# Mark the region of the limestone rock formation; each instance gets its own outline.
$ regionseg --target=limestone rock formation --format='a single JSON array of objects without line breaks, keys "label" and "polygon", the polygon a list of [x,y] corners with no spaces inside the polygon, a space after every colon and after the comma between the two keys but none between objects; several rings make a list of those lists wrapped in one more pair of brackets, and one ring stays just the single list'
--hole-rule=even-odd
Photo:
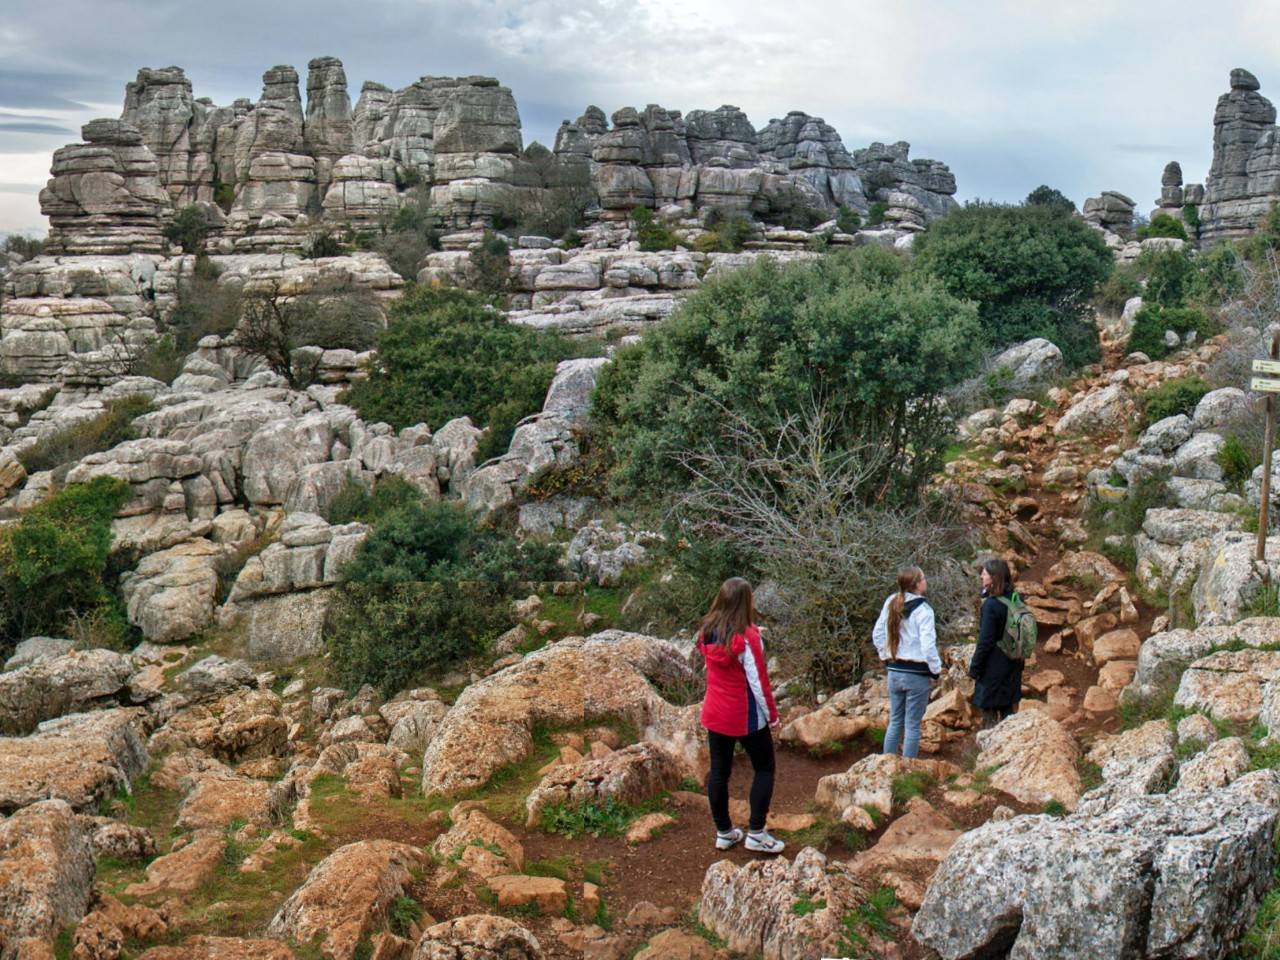
[{"label": "limestone rock formation", "polygon": [[[916,939],[948,960],[1009,951],[1020,957],[1087,956],[1102,959],[1141,956],[1224,958],[1231,955],[1269,885],[1276,855],[1270,840],[1280,813],[1280,780],[1272,770],[1246,775],[1223,789],[1177,796],[1156,795],[1132,798],[1097,816],[1078,813],[1063,819],[1029,815],[990,823],[964,834],[952,848],[934,878],[911,928]],[[1087,908],[1104,902],[1106,910]]]},{"label": "limestone rock formation", "polygon": [[48,800],[31,804],[0,823],[0,954],[5,960],[52,955],[52,941],[62,927],[78,922],[87,909],[94,876],[94,859],[88,831],[64,800]]},{"label": "limestone rock formation", "polygon": [[412,872],[426,867],[429,862],[427,855],[416,847],[388,840],[364,840],[342,846],[314,868],[304,883],[281,907],[268,926],[268,934],[306,943],[320,936],[328,956],[351,957],[359,940],[385,921],[392,903],[412,881]]},{"label": "limestone rock formation", "polygon": [[[830,859],[809,846],[798,852],[792,862],[783,857],[740,865],[724,859],[710,866],[704,879],[698,915],[699,922],[725,940],[730,950],[777,960],[807,956],[837,956],[844,931],[842,919],[866,898],[862,885],[847,865]],[[809,906],[795,908],[801,902]]]},{"label": "limestone rock formation", "polygon": [[411,960],[486,960],[499,957],[509,960],[542,960],[544,955],[538,940],[527,930],[511,919],[485,914],[475,914],[460,917],[428,927],[417,944]]},{"label": "limestone rock formation", "polygon": [[144,144],[138,127],[124,120],[98,119],[82,126],[83,143],[64,147],[54,153],[50,182],[40,193],[41,210],[51,224],[46,249],[51,254],[117,254],[162,252],[165,246],[161,233],[164,220],[172,214],[171,198],[163,188],[156,158]]},{"label": "limestone rock formation", "polygon": [[1132,236],[1134,229],[1134,216],[1136,204],[1132,199],[1116,191],[1104,191],[1099,197],[1086,198],[1082,210],[1084,219],[1106,232],[1114,233],[1124,238]]}]

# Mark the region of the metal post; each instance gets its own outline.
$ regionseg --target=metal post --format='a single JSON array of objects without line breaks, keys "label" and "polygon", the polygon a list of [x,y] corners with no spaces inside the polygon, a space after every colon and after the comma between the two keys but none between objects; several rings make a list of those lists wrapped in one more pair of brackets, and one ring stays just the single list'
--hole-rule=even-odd
[{"label": "metal post", "polygon": [[[1271,480],[1272,452],[1275,439],[1275,397],[1273,393],[1268,393],[1266,399],[1266,419],[1262,478],[1261,483],[1259,524],[1256,551],[1256,561],[1264,562],[1269,520],[1269,504]],[[1273,335],[1270,351],[1270,359],[1275,360],[1280,359],[1280,332]]]}]

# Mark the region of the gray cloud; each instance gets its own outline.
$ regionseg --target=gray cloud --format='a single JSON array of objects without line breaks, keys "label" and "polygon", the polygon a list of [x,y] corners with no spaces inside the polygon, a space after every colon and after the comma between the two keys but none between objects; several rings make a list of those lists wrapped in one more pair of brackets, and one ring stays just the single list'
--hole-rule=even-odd
[{"label": "gray cloud", "polygon": [[[491,74],[514,89],[527,139],[550,144],[560,119],[576,117],[589,102],[611,111],[653,102],[684,111],[730,103],[743,107],[758,127],[793,108],[824,116],[854,149],[874,139],[909,140],[914,154],[945,160],[957,174],[961,196],[1017,201],[1040,182],[1056,186],[1078,202],[1105,189],[1120,189],[1146,206],[1158,191],[1160,170],[1168,159],[1180,159],[1189,181],[1202,179],[1209,163],[1214,103],[1234,65],[1254,68],[1267,92],[1280,90],[1280,74],[1264,70],[1280,53],[1280,7],[1265,0],[1239,0],[1229,16],[1207,17],[1193,0],[1133,0],[1128,4],[1027,4],[1017,0],[901,0],[889,5],[824,0],[711,0],[696,4],[665,0],[367,0],[354,10],[349,0],[223,0],[216,9],[182,0],[7,0],[0,41],[0,107],[48,116],[0,114],[0,152],[50,152],[48,126],[78,127],[89,103],[118,114],[125,83],[143,66],[182,65],[200,95],[224,103],[241,96],[257,99],[262,70],[282,62],[304,69],[310,57],[330,53],[344,59],[354,101],[365,78],[399,87],[424,74]],[[1158,30],[1161,63],[1178,63],[1178,70],[1154,70],[1141,45]]]}]

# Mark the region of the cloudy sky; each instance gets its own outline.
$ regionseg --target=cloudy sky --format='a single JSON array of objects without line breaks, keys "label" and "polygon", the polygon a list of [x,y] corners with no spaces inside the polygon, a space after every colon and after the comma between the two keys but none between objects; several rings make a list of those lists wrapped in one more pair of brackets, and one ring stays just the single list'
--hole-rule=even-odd
[{"label": "cloudy sky", "polygon": [[853,149],[875,140],[912,142],[912,155],[942,158],[956,173],[962,198],[1017,200],[1044,181],[1079,201],[1104,189],[1120,189],[1149,209],[1165,161],[1179,158],[1189,181],[1202,180],[1210,160],[1213,107],[1232,67],[1245,66],[1260,76],[1263,93],[1280,100],[1280,5],[1272,0],[1226,0],[1210,12],[1200,0],[1029,3],[1022,0],[411,0],[5,0],[0,5],[0,231],[44,231],[36,198],[55,148],[78,137],[79,124],[95,116],[118,116],[125,82],[142,66],[182,65],[199,95],[221,103],[259,95],[263,69],[327,54],[343,59],[354,101],[366,78],[401,87],[421,75],[495,74],[516,93],[526,140],[550,141],[559,122],[593,102],[609,113],[622,106],[655,103],[684,111],[735,103],[759,126],[793,108],[823,116]]}]

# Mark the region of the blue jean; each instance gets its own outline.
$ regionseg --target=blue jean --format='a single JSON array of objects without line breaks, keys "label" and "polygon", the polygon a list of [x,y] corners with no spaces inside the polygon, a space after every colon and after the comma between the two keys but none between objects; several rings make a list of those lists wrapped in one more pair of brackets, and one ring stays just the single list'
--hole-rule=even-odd
[{"label": "blue jean", "polygon": [[885,735],[883,753],[896,754],[901,740],[903,757],[913,758],[918,756],[921,724],[929,700],[930,676],[889,669],[887,673],[890,710],[890,720]]}]

